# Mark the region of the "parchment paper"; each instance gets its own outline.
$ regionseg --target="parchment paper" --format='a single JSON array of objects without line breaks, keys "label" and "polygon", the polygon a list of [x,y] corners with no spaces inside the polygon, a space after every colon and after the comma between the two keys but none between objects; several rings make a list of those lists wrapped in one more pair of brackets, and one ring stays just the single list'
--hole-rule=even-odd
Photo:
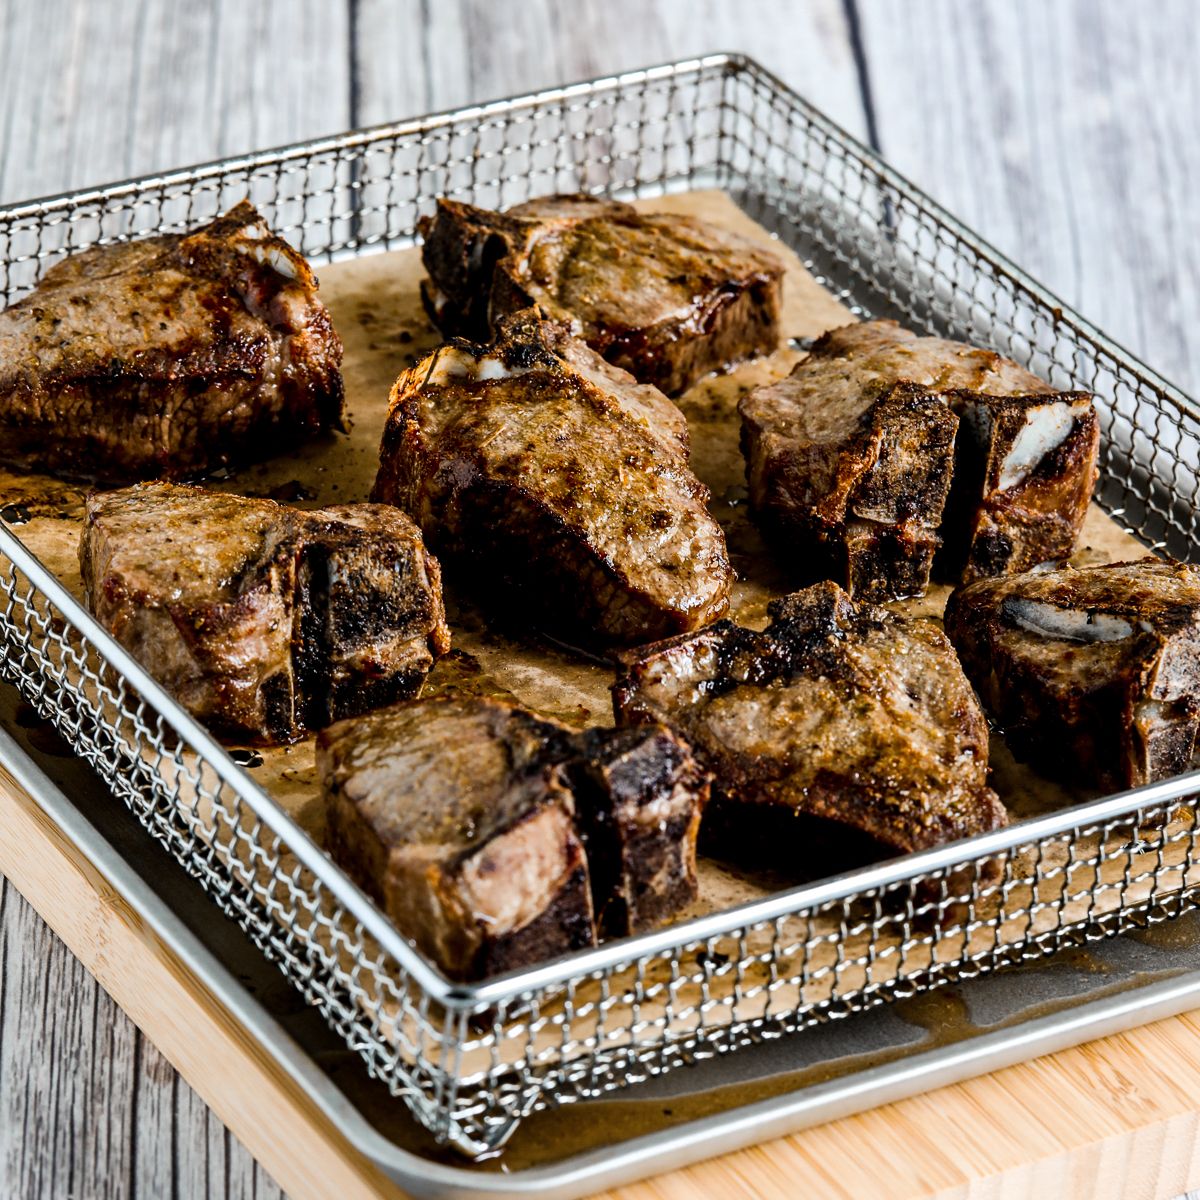
[{"label": "parchment paper", "polygon": [[[417,248],[326,265],[320,272],[321,291],[345,346],[344,372],[352,432],[320,438],[293,452],[209,483],[224,490],[266,496],[308,507],[367,499],[373,482],[389,390],[397,375],[437,344],[440,338],[422,310],[418,286],[423,273]],[[731,617],[747,625],[762,626],[768,600],[789,590],[789,581],[765,547],[747,511],[743,461],[738,446],[737,400],[748,388],[783,377],[803,355],[788,344],[853,320],[852,315],[817,283],[790,250],[747,217],[724,192],[705,191],[641,202],[643,209],[691,214],[741,232],[769,246],[787,265],[780,351],[700,383],[679,400],[691,429],[693,469],[712,491],[711,509],[725,530],[738,579],[732,594]],[[423,695],[456,689],[482,694],[511,694],[535,708],[574,723],[611,724],[611,668],[573,655],[531,633],[498,626],[465,594],[450,589],[446,597],[455,648],[427,680]],[[82,599],[77,553],[85,489],[43,476],[17,474],[0,468],[0,514],[24,541]],[[324,838],[324,816],[313,765],[313,738],[292,746],[264,750],[252,776],[319,841]],[[1014,761],[999,738],[992,739],[993,784],[1014,816],[1025,816],[1087,797],[1046,781]],[[755,899],[798,880],[701,863],[701,897],[688,916]],[[1140,557],[1145,549],[1093,505],[1077,557],[1082,563]],[[925,598],[893,606],[905,612],[939,617],[949,589],[935,586]]]}]

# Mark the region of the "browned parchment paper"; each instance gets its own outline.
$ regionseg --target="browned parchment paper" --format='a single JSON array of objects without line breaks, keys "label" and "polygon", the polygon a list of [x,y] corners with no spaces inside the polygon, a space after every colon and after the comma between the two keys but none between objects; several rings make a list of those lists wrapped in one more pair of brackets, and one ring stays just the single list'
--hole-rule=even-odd
[{"label": "browned parchment paper", "polygon": [[[271,497],[309,507],[366,499],[373,482],[389,390],[396,376],[440,341],[421,306],[418,287],[422,272],[418,249],[407,249],[324,266],[320,287],[345,346],[344,374],[352,427],[350,434],[319,438],[299,450],[210,483],[224,490]],[[724,375],[701,382],[680,400],[691,428],[693,467],[712,491],[712,510],[726,531],[738,581],[733,591],[731,616],[744,624],[763,625],[767,601],[787,590],[787,579],[775,566],[749,517],[738,441],[737,400],[748,388],[786,375],[803,354],[787,347],[787,339],[812,337],[853,317],[814,280],[792,252],[749,219],[724,193],[709,190],[642,202],[644,209],[694,214],[762,241],[787,263],[781,350]],[[424,695],[456,687],[481,693],[510,693],[535,708],[575,723],[611,723],[609,667],[572,656],[532,634],[497,627],[468,597],[452,593],[447,598],[455,649],[427,681]],[[80,596],[77,551],[84,489],[46,477],[0,470],[0,512],[20,520],[15,532]],[[323,810],[315,780],[312,738],[293,746],[262,751],[263,764],[253,769],[253,777],[318,840],[324,839]],[[998,737],[993,744],[994,785],[1015,817],[1081,800],[1014,762]],[[736,872],[712,862],[702,863],[700,900],[689,917],[760,897],[791,881]],[[1139,557],[1145,550],[1094,506],[1077,555],[1082,562]],[[903,611],[939,617],[948,589],[935,587],[924,599],[898,604]]]}]

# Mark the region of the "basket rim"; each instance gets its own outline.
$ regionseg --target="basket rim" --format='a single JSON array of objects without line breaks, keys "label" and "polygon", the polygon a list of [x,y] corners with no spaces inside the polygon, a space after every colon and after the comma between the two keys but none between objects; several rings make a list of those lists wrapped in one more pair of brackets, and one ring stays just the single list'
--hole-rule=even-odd
[{"label": "basket rim", "polygon": [[[682,949],[759,924],[805,913],[819,907],[971,863],[1022,844],[1091,826],[1200,793],[1200,770],[1015,823],[997,830],[787,889],[768,897],[470,983],[451,981],[409,942],[366,894],[183,707],[109,635],[10,529],[0,523],[0,550],[135,689],[147,703],[262,820],[429,997],[452,1014],[488,1009],[543,990],[569,985],[651,955]],[[0,206],[0,222],[25,221],[174,186],[185,186],[328,153],[362,150],[379,142],[503,116],[673,78],[696,78],[708,73],[755,81],[852,154],[869,172],[947,230],[1033,302],[1110,359],[1114,367],[1200,420],[1200,405],[1106,335],[900,174],[877,152],[847,132],[755,60],[742,53],[716,52],[309,140]]]}]

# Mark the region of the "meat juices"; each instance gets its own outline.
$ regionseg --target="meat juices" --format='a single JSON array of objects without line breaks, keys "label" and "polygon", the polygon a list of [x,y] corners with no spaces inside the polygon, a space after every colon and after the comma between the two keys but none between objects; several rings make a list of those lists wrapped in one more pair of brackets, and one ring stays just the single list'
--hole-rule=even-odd
[{"label": "meat juices", "polygon": [[327,801],[331,853],[427,957],[452,979],[473,979],[529,965],[595,943],[595,913],[612,937],[637,932],[669,918],[695,896],[695,837],[708,783],[686,747],[666,729],[576,731],[505,700],[444,696],[405,703],[329,727],[318,738],[318,773]]},{"label": "meat juices", "polygon": [[726,612],[732,575],[722,530],[705,508],[709,493],[689,468],[686,420],[664,395],[606,362],[559,325],[528,310],[502,320],[494,343],[486,347],[456,341],[441,347],[397,380],[391,395],[373,498],[400,506],[418,522],[432,546],[476,586],[519,610],[520,616],[574,642],[604,646],[638,643],[703,626]]},{"label": "meat juices", "polygon": [[579,195],[541,197],[499,213],[442,198],[435,215],[422,221],[423,259],[430,278],[423,288],[427,308],[443,332],[485,342],[503,317],[533,304],[551,318],[562,320],[602,357],[673,397],[704,376],[752,356],[774,352],[778,345],[783,267],[779,260],[752,241],[693,218],[669,214],[645,214],[625,203]]},{"label": "meat juices", "polygon": [[272,503],[161,482],[91,496],[79,553],[88,604],[101,623],[197,718],[230,737],[284,743],[324,724],[415,693],[437,657],[449,648],[438,563],[425,549],[419,530],[405,515],[385,505],[355,504],[305,512]]},{"label": "meat juices", "polygon": [[1005,578],[976,581],[953,592],[946,610],[946,629],[968,674],[1016,754],[1058,777],[1111,789],[1138,786],[1177,775],[1189,769],[1200,719],[1200,571],[1179,563],[1148,558],[1139,561],[1078,568],[1058,565]]},{"label": "meat juices", "polygon": [[706,850],[723,857],[749,856],[809,876],[933,846],[1004,826],[1006,811],[987,785],[988,731],[983,714],[947,639],[931,621],[905,618],[852,600],[836,584],[823,582],[771,603],[772,623],[761,633],[723,621],[706,630],[641,649],[612,688],[618,724],[663,723],[687,740],[714,778],[711,812],[702,832]]},{"label": "meat juices", "polygon": [[940,544],[948,574],[963,579],[1021,571],[1039,562],[1070,555],[1081,528],[1097,475],[1098,427],[1090,395],[1056,391],[1015,363],[993,352],[935,338],[921,338],[890,321],[871,321],[827,332],[787,379],[755,389],[741,400],[742,445],[753,506],[804,571],[825,570],[863,599],[879,601],[923,594]]},{"label": "meat juices", "polygon": [[242,202],[228,213],[186,235],[164,235],[84,250],[51,267],[33,292],[0,313],[0,459],[19,468],[118,483],[162,475],[177,477],[263,456],[264,451],[343,425],[342,345],[317,294],[317,279],[303,258],[270,230],[251,204]]}]

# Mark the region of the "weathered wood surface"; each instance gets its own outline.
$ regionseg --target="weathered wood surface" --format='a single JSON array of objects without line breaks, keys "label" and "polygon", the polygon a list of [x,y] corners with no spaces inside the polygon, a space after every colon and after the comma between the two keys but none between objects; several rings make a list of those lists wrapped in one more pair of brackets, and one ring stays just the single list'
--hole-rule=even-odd
[{"label": "weathered wood surface", "polygon": [[[1190,391],[1200,385],[1200,341],[1191,333],[1200,314],[1200,224],[1193,216],[1200,124],[1200,10],[1189,0],[1132,6],[1123,0],[975,0],[578,0],[570,5],[547,0],[193,0],[185,5],[168,0],[0,0],[0,203],[579,78],[718,49],[742,50],[758,58],[857,135],[873,141],[906,173],[1117,338]],[[280,1191],[5,882],[0,878],[0,1197],[162,1196],[271,1197]]]}]

